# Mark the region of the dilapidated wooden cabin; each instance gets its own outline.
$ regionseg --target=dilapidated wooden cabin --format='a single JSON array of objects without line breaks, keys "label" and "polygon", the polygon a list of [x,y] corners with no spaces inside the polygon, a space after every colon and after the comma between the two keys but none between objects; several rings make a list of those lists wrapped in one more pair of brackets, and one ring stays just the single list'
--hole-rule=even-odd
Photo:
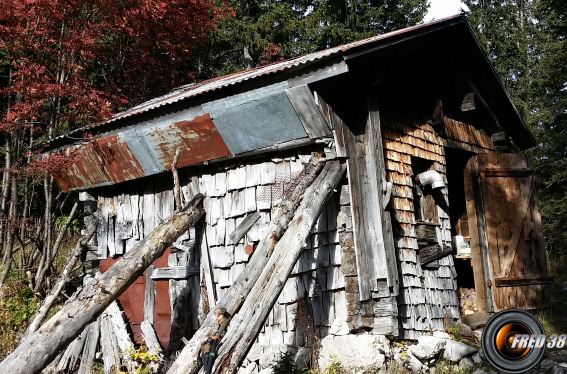
[{"label": "dilapidated wooden cabin", "polygon": [[[281,62],[183,87],[114,116],[109,121],[80,129],[49,141],[50,152],[73,154],[76,160],[72,167],[54,174],[63,191],[80,190],[90,214],[96,209],[102,220],[86,260],[88,271],[107,269],[116,258],[127,252],[174,210],[172,164],[178,168],[183,202],[198,192],[204,194],[205,218],[183,236],[118,299],[137,340],[142,320],[152,321],[162,346],[179,350],[181,336],[189,338],[202,322],[204,313],[213,307],[248,263],[273,214],[289,187],[301,179],[301,172],[315,153],[346,161],[347,173],[313,228],[300,257],[256,339],[259,344],[287,344],[304,347],[336,330],[361,331],[408,339],[458,323],[464,314],[493,312],[513,307],[530,309],[544,307],[548,282],[540,217],[537,208],[532,162],[521,151],[534,145],[534,140],[491,67],[465,17],[456,17],[408,28]],[[78,141],[86,134],[96,135],[94,141]]]}]

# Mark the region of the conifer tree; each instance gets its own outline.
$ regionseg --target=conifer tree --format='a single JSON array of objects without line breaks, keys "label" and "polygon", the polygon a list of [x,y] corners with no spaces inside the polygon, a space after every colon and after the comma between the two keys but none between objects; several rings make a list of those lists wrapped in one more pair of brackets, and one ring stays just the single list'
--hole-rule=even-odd
[{"label": "conifer tree", "polygon": [[562,0],[464,0],[470,11],[468,17],[487,54],[524,119],[536,137],[538,144],[532,151],[537,163],[536,168],[540,193],[540,204],[545,234],[548,246],[552,251],[563,252],[567,249],[567,166],[567,88],[567,40],[567,4]]},{"label": "conifer tree", "polygon": [[230,17],[221,22],[206,47],[202,48],[194,68],[198,73],[198,78],[203,79],[244,69],[324,49],[367,37],[421,23],[428,7],[427,0],[373,0],[369,1],[331,0],[265,0],[261,1],[239,0],[229,0],[228,4],[234,10],[234,17]]}]

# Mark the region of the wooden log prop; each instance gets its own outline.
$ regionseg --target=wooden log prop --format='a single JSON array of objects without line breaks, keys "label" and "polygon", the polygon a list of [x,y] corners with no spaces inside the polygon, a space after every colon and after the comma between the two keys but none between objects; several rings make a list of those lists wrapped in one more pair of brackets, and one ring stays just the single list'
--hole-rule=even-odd
[{"label": "wooden log prop", "polygon": [[86,285],[57,313],[39,329],[31,335],[12,353],[0,364],[0,373],[21,374],[38,373],[56,357],[58,353],[79,335],[88,324],[92,322],[121,294],[136,280],[153,261],[162,255],[169,246],[183,233],[198,221],[204,214],[202,194],[197,194],[187,205],[184,209],[171,215],[167,220],[161,223],[133,249],[123,256],[111,267],[95,281]]},{"label": "wooden log prop", "polygon": [[236,373],[254,342],[271,310],[281,292],[299,257],[311,230],[343,175],[347,166],[337,161],[331,161],[326,164],[321,173],[311,186],[306,191],[302,202],[289,226],[281,239],[276,245],[273,253],[238,314],[232,318],[229,328],[223,340],[215,366],[214,373]]},{"label": "wooden log prop", "polygon": [[[286,193],[280,206],[270,222],[267,234],[258,244],[247,266],[237,278],[221,300],[216,304],[223,306],[231,316],[238,311],[266,265],[274,245],[287,227],[299,205],[307,189],[313,182],[325,164],[325,159],[315,155],[306,166],[304,172],[299,175],[299,181]],[[169,374],[179,374],[196,373],[199,369],[197,365],[197,356],[200,349],[215,327],[215,321],[214,310],[211,310],[201,326],[185,346],[167,372]]]}]

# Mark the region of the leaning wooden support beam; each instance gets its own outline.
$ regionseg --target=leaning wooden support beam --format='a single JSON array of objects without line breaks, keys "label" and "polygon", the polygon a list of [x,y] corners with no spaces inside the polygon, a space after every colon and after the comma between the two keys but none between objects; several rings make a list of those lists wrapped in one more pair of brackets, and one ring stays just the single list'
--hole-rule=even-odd
[{"label": "leaning wooden support beam", "polygon": [[162,255],[169,246],[203,216],[204,212],[202,201],[204,196],[198,193],[183,210],[175,213],[157,227],[133,249],[120,258],[113,266],[93,282],[88,284],[56,314],[39,329],[28,337],[21,345],[0,364],[0,373],[20,374],[38,373],[54,359],[61,350],[77,337],[88,324],[92,322],[121,294],[136,280],[153,261]]},{"label": "leaning wooden support beam", "polygon": [[262,328],[264,322],[282,290],[298,259],[313,226],[324,208],[326,203],[343,176],[346,166],[338,161],[332,161],[327,163],[319,176],[305,193],[303,200],[294,217],[282,238],[276,245],[273,253],[238,314],[232,318],[228,331],[223,340],[214,371],[216,373],[236,373],[238,369]]},{"label": "leaning wooden support beam", "polygon": [[[223,297],[217,304],[225,307],[230,315],[234,315],[238,311],[266,265],[273,248],[287,227],[299,205],[307,189],[313,182],[325,164],[325,160],[317,155],[309,163],[302,174],[300,174],[298,181],[286,194],[277,212],[273,217],[269,225],[266,236],[259,242],[249,263]],[[197,357],[199,350],[215,327],[214,308],[208,314],[206,319],[168,370],[167,374],[179,374],[194,373],[198,372]]]}]

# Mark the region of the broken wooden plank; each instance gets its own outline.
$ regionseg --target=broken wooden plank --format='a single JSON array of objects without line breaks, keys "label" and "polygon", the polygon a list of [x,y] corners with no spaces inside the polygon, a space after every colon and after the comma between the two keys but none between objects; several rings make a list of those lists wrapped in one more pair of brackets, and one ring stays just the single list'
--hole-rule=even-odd
[{"label": "broken wooden plank", "polygon": [[91,374],[91,369],[95,356],[100,334],[100,319],[97,319],[87,327],[88,332],[86,338],[83,352],[79,368],[77,374]]},{"label": "broken wooden plank", "polygon": [[101,316],[101,320],[100,329],[101,329],[100,338],[102,355],[102,359],[104,364],[104,370],[105,374],[117,372],[120,367],[120,356],[116,337],[113,332],[112,325],[110,319],[105,315]]},{"label": "broken wooden plank", "polygon": [[421,265],[424,265],[441,258],[446,256],[452,253],[453,249],[450,247],[443,247],[438,244],[433,244],[435,245],[428,246],[420,249],[419,254],[420,261]]},{"label": "broken wooden plank", "polygon": [[81,335],[76,338],[67,348],[64,353],[56,368],[57,371],[67,371],[67,370],[71,372],[75,370],[76,364],[78,359],[81,354],[88,330],[86,329],[82,331]]},{"label": "broken wooden plank", "polygon": [[131,354],[134,350],[134,345],[130,338],[122,312],[116,301],[113,301],[104,312],[110,323],[111,324],[112,332],[116,338],[116,341],[119,353],[121,365],[125,365],[129,372],[133,372],[139,365],[132,359]]},{"label": "broken wooden plank", "polygon": [[163,350],[160,344],[152,324],[146,320],[141,323],[141,327],[142,335],[147,347],[147,352],[151,355],[156,357],[156,360],[152,360],[148,366],[150,367],[153,373],[158,373],[164,359],[163,354]]},{"label": "broken wooden plank", "polygon": [[244,219],[229,236],[229,237],[234,244],[238,243],[240,240],[250,229],[260,218],[260,213],[255,212],[251,214],[248,214]]},{"label": "broken wooden plank", "polygon": [[190,278],[191,276],[195,276],[200,274],[199,268],[191,266],[168,266],[170,267],[158,268],[154,269],[150,279],[156,280],[169,279],[175,279],[179,280],[186,279]]}]

